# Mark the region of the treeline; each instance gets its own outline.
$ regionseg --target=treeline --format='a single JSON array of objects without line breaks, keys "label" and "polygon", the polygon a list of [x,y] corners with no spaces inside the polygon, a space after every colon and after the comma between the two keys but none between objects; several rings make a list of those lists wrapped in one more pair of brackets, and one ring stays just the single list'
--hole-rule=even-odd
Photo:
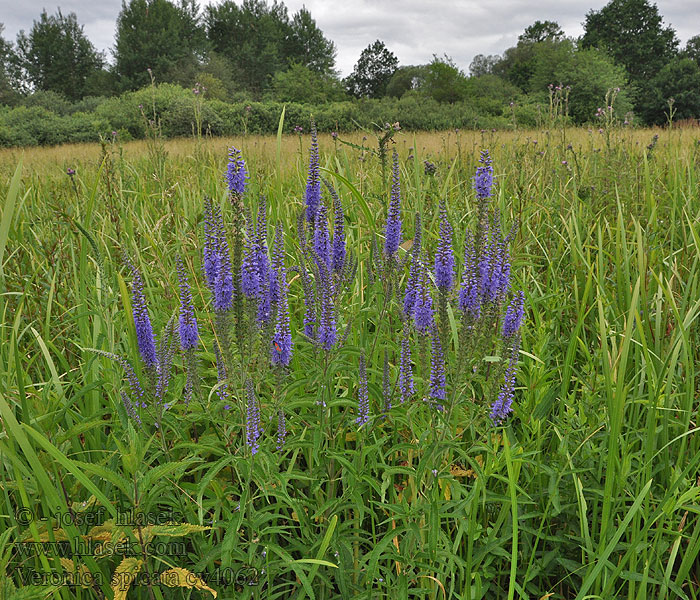
[{"label": "treeline", "polygon": [[[700,118],[700,35],[691,38],[682,49],[673,28],[665,26],[656,6],[647,0],[612,0],[603,9],[586,14],[583,37],[568,38],[555,21],[535,21],[503,55],[474,57],[466,75],[449,56],[436,56],[426,65],[401,65],[386,44],[378,39],[362,51],[352,73],[342,80],[335,66],[336,48],[304,7],[291,16],[283,3],[273,0],[224,1],[201,11],[194,0],[124,0],[117,22],[111,62],[91,44],[74,13],[41,14],[28,32],[20,31],[14,43],[0,38],[0,145],[90,139],[113,130],[135,137],[140,135],[142,116],[139,110],[122,120],[121,109],[131,105],[134,92],[156,84],[172,84],[158,97],[174,97],[160,116],[172,134],[192,129],[193,121],[183,119],[199,103],[205,107],[203,115],[211,115],[204,130],[232,133],[247,120],[243,111],[268,111],[280,103],[306,105],[305,112],[334,115],[332,130],[343,130],[383,111],[394,102],[396,110],[387,120],[410,120],[423,129],[430,120],[448,127],[498,125],[527,125],[547,112],[577,124],[612,118],[626,124],[661,124],[670,120]],[[436,114],[413,120],[409,108],[418,102]],[[53,123],[63,134],[43,135],[35,119]],[[469,117],[446,123],[458,105]]]}]

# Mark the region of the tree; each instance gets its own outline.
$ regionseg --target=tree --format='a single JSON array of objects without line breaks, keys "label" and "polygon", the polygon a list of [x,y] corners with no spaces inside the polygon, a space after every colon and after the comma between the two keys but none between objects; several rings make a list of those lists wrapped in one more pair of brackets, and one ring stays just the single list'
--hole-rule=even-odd
[{"label": "tree", "polygon": [[700,67],[692,58],[676,57],[663,67],[650,83],[651,94],[642,99],[641,110],[643,116],[648,123],[659,124],[666,122],[669,109],[669,102],[672,98],[673,120],[679,120],[691,118],[700,118],[700,96],[698,92],[700,88]]},{"label": "tree", "polygon": [[18,100],[18,94],[16,88],[17,84],[15,75],[16,57],[11,43],[7,41],[1,36],[4,29],[4,24],[0,23],[0,104],[12,105]]},{"label": "tree", "polygon": [[422,88],[430,97],[439,102],[446,102],[453,103],[463,99],[465,95],[465,90],[466,78],[464,74],[454,63],[451,58],[445,55],[444,58],[438,58],[436,55],[428,66],[424,83]]},{"label": "tree", "polygon": [[485,75],[493,74],[495,65],[502,59],[499,55],[487,55],[479,54],[474,57],[469,67],[470,75],[474,77],[479,77]]},{"label": "tree", "polygon": [[44,9],[38,22],[35,20],[28,35],[22,29],[17,37],[17,62],[24,76],[30,85],[35,89],[59,93],[72,100],[78,100],[85,95],[88,82],[93,75],[101,70],[105,59],[95,48],[86,36],[74,12],[64,16],[59,9],[56,15],[49,16]]},{"label": "tree", "polygon": [[167,0],[129,0],[128,4],[123,0],[122,9],[118,17],[115,50],[115,70],[122,83],[123,89],[136,89],[150,83],[149,68],[159,81],[174,81],[178,79],[178,72],[185,69],[194,70],[201,61],[206,49],[206,38],[199,24],[198,10],[195,0],[182,0],[176,5]]},{"label": "tree", "polygon": [[684,49],[681,54],[685,58],[689,58],[693,60],[700,66],[700,35],[696,35],[688,40]]},{"label": "tree", "polygon": [[549,20],[541,21],[537,20],[536,22],[525,29],[524,33],[519,36],[519,41],[526,42],[531,42],[535,43],[542,42],[546,40],[560,40],[564,38],[564,33],[558,23]]},{"label": "tree", "polygon": [[402,66],[397,68],[391,78],[387,86],[386,95],[398,98],[402,97],[406,92],[420,89],[424,83],[428,65],[420,65],[418,66]]},{"label": "tree", "polygon": [[334,43],[326,38],[307,9],[303,7],[293,16],[290,25],[290,37],[285,49],[285,53],[288,64],[297,64],[305,66],[317,73],[327,75],[335,74],[335,59],[337,51]]},{"label": "tree", "polygon": [[293,64],[285,71],[280,71],[275,74],[273,81],[273,96],[275,100],[286,102],[292,102],[322,104],[329,101],[342,100],[345,94],[342,84],[335,78],[329,75],[319,73],[304,65],[298,64]]},{"label": "tree", "polygon": [[356,64],[352,73],[346,80],[346,87],[349,93],[357,97],[379,98],[385,95],[388,84],[398,65],[398,60],[394,54],[388,50],[382,41],[377,40],[363,50]]},{"label": "tree", "polygon": [[259,97],[272,81],[274,74],[288,67],[284,45],[291,42],[292,30],[285,5],[274,0],[270,6],[265,0],[244,0],[240,7],[232,0],[225,0],[220,4],[206,7],[205,20],[207,36],[214,50],[229,61],[235,77],[243,88]]},{"label": "tree", "polygon": [[679,42],[672,27],[664,27],[657,7],[646,0],[612,0],[599,11],[591,10],[586,16],[584,26],[585,32],[580,41],[583,48],[595,47],[606,51],[620,64],[624,65],[632,83],[642,84],[656,75],[675,54]]}]

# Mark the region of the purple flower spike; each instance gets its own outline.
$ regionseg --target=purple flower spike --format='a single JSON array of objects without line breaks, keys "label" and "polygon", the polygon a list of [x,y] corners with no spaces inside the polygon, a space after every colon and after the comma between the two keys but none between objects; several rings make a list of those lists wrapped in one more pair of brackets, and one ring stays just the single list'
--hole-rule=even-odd
[{"label": "purple flower spike", "polygon": [[393,256],[398,250],[401,240],[401,225],[400,204],[401,200],[398,153],[394,151],[393,156],[392,179],[391,197],[388,212],[385,239],[385,252],[388,257]]},{"label": "purple flower spike", "polygon": [[306,190],[306,218],[309,223],[315,223],[316,215],[319,206],[321,197],[320,182],[320,159],[317,138],[317,130],[314,122],[312,120],[311,127],[311,142],[310,157]]},{"label": "purple flower spike", "polygon": [[474,179],[474,186],[478,199],[486,199],[492,195],[493,175],[493,169],[491,165],[491,159],[488,150],[482,150],[479,162],[482,166],[478,167]]},{"label": "purple flower spike", "polygon": [[226,368],[220,352],[218,343],[215,340],[214,347],[214,352],[216,360],[217,372],[217,383],[223,383],[217,390],[217,394],[220,400],[224,401],[228,400],[228,384],[221,382],[225,382],[227,378]]},{"label": "purple flower spike", "polygon": [[524,314],[524,293],[520,290],[515,296],[507,308],[503,323],[502,334],[504,339],[509,340],[513,338],[518,332],[521,325]]},{"label": "purple flower spike", "polygon": [[323,263],[323,267],[327,270],[331,268],[332,261],[331,250],[331,246],[328,228],[326,207],[321,203],[317,210],[314,232],[314,251],[316,260],[319,262],[319,268],[321,268],[320,263]]},{"label": "purple flower spike", "polygon": [[356,423],[361,427],[369,421],[369,403],[368,386],[365,356],[363,352],[360,356],[359,369],[359,381],[358,404],[358,416],[356,419]]},{"label": "purple flower spike", "polygon": [[261,434],[260,427],[260,411],[257,398],[256,397],[252,381],[249,378],[246,384],[247,407],[246,416],[246,431],[247,443],[253,456],[259,451],[259,439]]},{"label": "purple flower spike", "polygon": [[[280,261],[277,277],[280,286],[274,335],[272,342],[272,347],[271,351],[272,363],[287,366],[291,360],[293,345],[290,328],[290,324],[288,308],[288,288],[286,280],[286,269],[285,269],[283,258]],[[276,246],[283,247],[283,234],[281,225],[277,225]]]},{"label": "purple flower spike", "polygon": [[435,257],[435,275],[437,287],[445,291],[449,291],[454,282],[454,272],[455,262],[452,244],[453,231],[448,219],[444,199],[440,204],[440,222],[438,246]]},{"label": "purple flower spike", "polygon": [[409,334],[410,334],[409,320],[404,321],[404,332],[401,345],[400,364],[398,386],[401,393],[401,403],[408,401],[413,397],[415,392],[412,371],[411,355]]},{"label": "purple flower spike", "polygon": [[245,246],[241,266],[241,290],[244,296],[250,299],[258,297],[260,288],[259,271],[257,263],[258,253],[256,236],[253,227],[252,219],[248,218],[247,231]]},{"label": "purple flower spike", "polygon": [[285,442],[287,434],[286,423],[286,418],[283,410],[279,409],[278,412],[277,444],[276,449],[279,451],[283,449]]},{"label": "purple flower spike", "polygon": [[420,266],[421,236],[422,236],[420,215],[417,213],[415,223],[415,231],[412,249],[411,250],[411,264],[404,299],[404,314],[408,317],[413,316],[415,301],[416,289],[420,275]]},{"label": "purple flower spike", "polygon": [[420,270],[420,274],[418,282],[416,286],[415,295],[414,318],[417,330],[424,335],[433,324],[433,303],[428,284],[427,270],[421,259]]},{"label": "purple flower spike", "polygon": [[127,393],[122,390],[120,393],[123,405],[129,417],[138,423],[138,425],[141,425],[141,420],[134,407]]},{"label": "purple flower spike", "polygon": [[337,340],[335,309],[333,302],[332,284],[330,272],[321,263],[320,274],[321,311],[318,332],[318,341],[322,348],[328,351],[334,346]]},{"label": "purple flower spike", "polygon": [[215,281],[219,266],[218,259],[219,257],[217,249],[218,240],[216,223],[214,217],[214,211],[211,199],[205,198],[204,230],[203,267],[207,284],[210,289],[214,290]]},{"label": "purple flower spike", "polygon": [[506,370],[503,383],[496,401],[492,404],[490,416],[495,426],[498,425],[507,419],[508,415],[512,412],[512,405],[515,383],[515,377],[519,348],[519,339],[516,339],[513,346],[508,366]]},{"label": "purple flower spike", "polygon": [[265,198],[261,196],[258,217],[256,228],[256,236],[254,261],[257,272],[258,290],[258,307],[257,322],[262,325],[269,322],[271,315],[271,299],[269,286],[271,274],[270,263],[266,238],[267,234],[266,203]]},{"label": "purple flower spike", "polygon": [[435,399],[446,400],[446,386],[445,371],[444,356],[438,332],[437,327],[433,326],[431,331],[432,343],[432,353],[431,364],[430,383],[431,397]]},{"label": "purple flower spike", "polygon": [[471,234],[467,232],[465,242],[464,271],[462,277],[462,281],[459,293],[459,309],[468,314],[475,318],[479,318],[481,300],[479,290],[476,268],[476,261],[474,244]]},{"label": "purple flower spike", "polygon": [[180,295],[179,334],[181,347],[183,351],[187,351],[196,347],[198,342],[198,327],[193,305],[190,287],[188,281],[184,266],[180,257],[177,257],[176,264],[179,279]]},{"label": "purple flower spike", "polygon": [[340,199],[336,193],[331,189],[334,205],[334,233],[332,247],[332,270],[336,273],[340,273],[343,269],[345,263],[346,251],[344,225],[344,213]]},{"label": "purple flower spike", "polygon": [[233,304],[234,285],[228,244],[226,234],[220,209],[217,206],[214,211],[214,216],[216,220],[217,236],[218,271],[214,281],[214,295],[213,306],[216,311],[223,312],[230,310]]},{"label": "purple flower spike", "polygon": [[133,280],[132,285],[132,309],[139,351],[143,361],[147,368],[152,369],[156,369],[158,364],[156,349],[155,338],[147,307],[146,299],[144,293],[144,286],[141,274],[137,267],[127,259],[128,265],[131,271]]},{"label": "purple flower spike", "polygon": [[225,177],[230,193],[241,196],[244,194],[248,177],[245,160],[242,157],[241,151],[232,146],[229,150],[229,160]]}]

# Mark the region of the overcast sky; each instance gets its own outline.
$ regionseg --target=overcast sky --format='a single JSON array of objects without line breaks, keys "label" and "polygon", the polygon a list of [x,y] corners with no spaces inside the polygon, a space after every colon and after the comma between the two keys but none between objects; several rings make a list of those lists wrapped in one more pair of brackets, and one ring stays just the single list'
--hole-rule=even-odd
[{"label": "overcast sky", "polygon": [[[403,65],[422,64],[430,61],[433,55],[447,54],[466,72],[475,54],[499,54],[517,42],[518,35],[534,21],[547,19],[557,21],[569,36],[580,36],[585,15],[591,9],[599,10],[608,0],[541,0],[537,5],[531,0],[498,0],[489,3],[477,0],[286,0],[290,15],[305,5],[327,37],[335,42],[338,51],[337,66],[343,75],[349,74],[363,49],[377,39],[382,39]],[[53,14],[59,6],[63,13],[75,12],[91,41],[111,59],[116,19],[121,7],[121,0],[63,0],[55,4],[48,0],[25,0],[17,3],[10,0],[1,0],[0,21],[5,24],[4,38],[14,41],[20,29],[29,30],[44,8]],[[675,28],[682,45],[692,36],[700,34],[700,3],[696,0],[659,0],[657,4],[666,24]],[[200,5],[217,4],[217,0],[200,0]]]}]

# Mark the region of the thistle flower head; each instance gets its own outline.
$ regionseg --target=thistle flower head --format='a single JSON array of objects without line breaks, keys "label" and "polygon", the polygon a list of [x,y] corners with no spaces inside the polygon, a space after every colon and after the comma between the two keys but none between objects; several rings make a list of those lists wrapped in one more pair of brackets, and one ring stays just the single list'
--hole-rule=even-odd
[{"label": "thistle flower head", "polygon": [[401,225],[400,202],[401,202],[398,154],[395,149],[393,155],[391,197],[388,212],[385,239],[385,254],[389,257],[393,256],[398,250],[401,240]]},{"label": "thistle flower head", "polygon": [[198,327],[193,305],[190,287],[188,281],[183,262],[179,256],[176,258],[176,266],[179,280],[180,298],[179,330],[180,344],[183,351],[187,351],[196,347],[198,342]]},{"label": "thistle flower head", "polygon": [[454,274],[455,262],[452,244],[453,231],[448,219],[444,199],[440,204],[440,221],[438,245],[435,257],[435,274],[436,284],[439,289],[447,291],[452,287],[454,280]]},{"label": "thistle flower head", "polygon": [[320,160],[316,126],[312,119],[311,128],[311,142],[309,166],[308,173],[306,191],[306,218],[309,223],[314,223],[316,218],[316,213],[318,209],[321,197],[320,182]]},{"label": "thistle flower head", "polygon": [[225,176],[230,193],[240,196],[244,194],[248,178],[248,174],[245,161],[242,157],[241,151],[232,146],[229,150],[229,159]]}]

